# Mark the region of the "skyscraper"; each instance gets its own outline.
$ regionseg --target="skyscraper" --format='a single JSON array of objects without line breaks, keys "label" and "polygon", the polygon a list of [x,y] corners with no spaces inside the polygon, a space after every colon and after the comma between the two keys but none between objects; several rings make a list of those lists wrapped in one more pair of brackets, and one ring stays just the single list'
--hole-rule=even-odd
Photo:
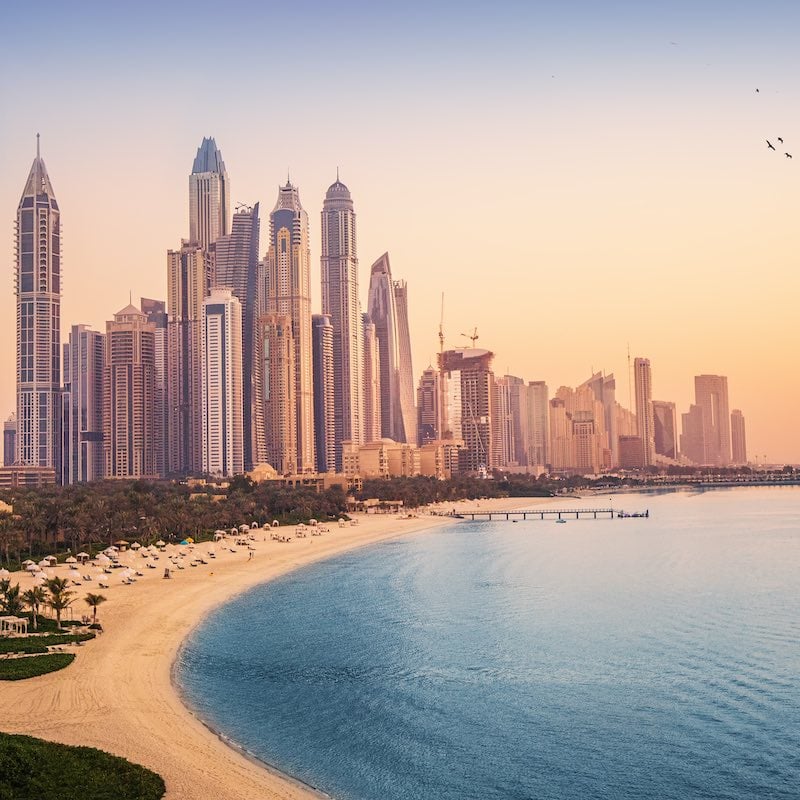
[{"label": "skyscraper", "polygon": [[422,374],[418,385],[417,394],[418,427],[417,440],[420,445],[439,440],[440,438],[438,427],[439,405],[439,372],[430,365]]},{"label": "skyscraper", "polygon": [[585,387],[591,389],[597,402],[602,404],[604,436],[604,445],[610,452],[610,465],[617,465],[619,456],[616,403],[615,391],[616,385],[613,373],[605,376],[602,372],[598,372],[578,388]]},{"label": "skyscraper", "polygon": [[103,392],[105,345],[104,336],[85,325],[76,325],[71,328],[68,341],[64,347],[64,386],[62,396],[62,438],[61,483],[65,485],[102,479],[104,468],[103,443]]},{"label": "skyscraper", "polygon": [[229,289],[215,288],[203,303],[201,352],[202,398],[202,471],[214,475],[231,477],[244,471],[242,383],[242,313],[240,301]]},{"label": "skyscraper", "polygon": [[321,215],[321,253],[322,313],[330,316],[333,338],[333,390],[336,470],[342,469],[342,440],[360,444],[364,442],[364,403],[363,330],[359,302],[356,218],[349,189],[339,180],[337,172],[337,179],[327,190]]},{"label": "skyscraper", "polygon": [[528,385],[527,409],[528,413],[528,466],[544,469],[550,462],[549,448],[550,440],[549,391],[545,381],[531,381]]},{"label": "skyscraper", "polygon": [[652,380],[650,362],[647,358],[634,358],[634,374],[638,435],[642,441],[643,453],[643,463],[645,467],[653,464],[655,455],[654,424],[652,401]]},{"label": "skyscraper", "polygon": [[228,220],[230,205],[230,191],[229,180],[221,154],[213,138],[204,138],[195,157],[189,181],[189,241],[207,252],[211,244],[228,233]]},{"label": "skyscraper", "polygon": [[678,459],[678,435],[676,409],[674,402],[652,401],[654,424],[654,446],[655,454],[674,460]]},{"label": "skyscraper", "polygon": [[147,316],[130,304],[116,314],[106,325],[105,349],[104,410],[103,416],[104,430],[103,442],[104,456],[104,473],[106,478],[128,478],[155,477],[156,454],[155,425],[155,329],[153,324],[147,321]]},{"label": "skyscraper", "polygon": [[317,472],[332,472],[336,470],[336,441],[334,403],[334,330],[328,314],[312,315],[313,370],[314,374],[314,410]]},{"label": "skyscraper", "polygon": [[295,357],[296,350],[292,332],[292,318],[287,314],[263,314],[259,320],[259,342],[258,351],[262,360],[264,416],[266,428],[266,447],[268,463],[280,474],[294,474],[297,470],[297,425],[295,392],[296,380]]},{"label": "skyscraper", "polygon": [[47,171],[39,150],[39,138],[37,133],[37,151],[18,206],[15,231],[16,268],[15,273],[17,340],[16,344],[17,446],[16,461],[22,464],[51,468],[59,472],[60,450],[60,420],[61,356],[60,325],[61,269],[60,212]]},{"label": "skyscraper", "polygon": [[368,309],[369,318],[375,327],[379,358],[380,380],[381,436],[399,442],[408,442],[406,427],[408,411],[406,402],[406,414],[403,409],[405,379],[401,379],[401,365],[404,371],[410,367],[410,357],[401,361],[401,341],[396,301],[397,295],[391,273],[388,253],[384,253],[372,266],[369,290]]},{"label": "skyscraper", "polygon": [[202,471],[202,416],[200,359],[202,306],[207,293],[208,278],[205,255],[200,246],[184,242],[179,251],[168,251],[168,354],[169,452],[168,470],[172,473],[185,474]]},{"label": "skyscraper", "polygon": [[168,395],[168,319],[165,302],[141,297],[141,309],[154,328],[155,387],[154,394],[154,417],[156,448],[155,453],[155,473],[162,477],[167,474],[169,461],[169,421],[170,417]]},{"label": "skyscraper", "polygon": [[695,402],[702,412],[704,458],[700,463],[718,466],[728,465],[731,460],[730,414],[728,400],[727,377],[714,375],[701,375],[695,377]]},{"label": "skyscraper", "polygon": [[697,405],[691,405],[688,412],[682,414],[682,431],[680,439],[680,448],[681,454],[696,464],[707,464],[706,457],[706,450],[704,442],[703,419],[703,409]]},{"label": "skyscraper", "polygon": [[512,384],[509,376],[502,376],[494,380],[492,389],[493,393],[492,408],[492,439],[494,451],[492,462],[497,468],[503,468],[515,465],[514,434],[513,419],[511,409],[511,392]]},{"label": "skyscraper", "polygon": [[3,466],[11,466],[15,463],[16,457],[16,447],[17,425],[16,414],[12,413],[8,419],[4,422],[3,437]]},{"label": "skyscraper", "polygon": [[263,300],[259,295],[259,203],[252,207],[240,206],[233,215],[230,234],[220,237],[213,246],[215,266],[215,285],[229,288],[241,303],[242,313],[243,412],[244,454],[245,469],[251,470],[253,466],[266,460],[266,450],[263,413],[262,382],[259,369],[259,360],[255,351],[257,321]]},{"label": "skyscraper", "polygon": [[408,306],[408,290],[407,283],[402,280],[395,280],[393,284],[395,299],[395,306],[397,317],[397,327],[399,358],[399,378],[400,406],[405,436],[405,441],[412,444],[416,444],[416,415],[411,346]]},{"label": "skyscraper", "polygon": [[381,439],[381,409],[380,364],[379,347],[376,334],[376,329],[368,314],[364,313],[362,317],[364,352],[364,440],[366,444]]},{"label": "skyscraper", "polygon": [[289,316],[292,324],[292,337],[295,349],[294,360],[295,377],[293,391],[296,407],[296,422],[297,472],[313,472],[316,466],[315,457],[313,399],[313,363],[311,333],[310,262],[308,218],[300,203],[298,190],[287,179],[287,185],[280,187],[276,205],[270,216],[270,233],[265,292],[265,308],[268,313]]},{"label": "skyscraper", "polygon": [[736,465],[743,465],[747,464],[747,455],[745,425],[745,419],[741,410],[735,409],[731,413],[731,433],[732,455],[732,462]]}]

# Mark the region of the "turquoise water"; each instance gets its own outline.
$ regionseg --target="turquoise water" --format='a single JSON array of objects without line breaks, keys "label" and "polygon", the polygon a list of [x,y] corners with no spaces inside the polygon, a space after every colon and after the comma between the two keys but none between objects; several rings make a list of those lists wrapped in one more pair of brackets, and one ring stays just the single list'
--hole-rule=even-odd
[{"label": "turquoise water", "polygon": [[[450,528],[382,544],[309,567],[251,591],[213,614],[186,644],[179,662],[179,678],[189,701],[209,723],[264,760],[342,800],[402,800],[649,798],[799,798],[800,782],[800,489],[780,488],[614,497],[614,506],[630,511],[650,509],[650,519],[509,523],[460,523]],[[575,501],[575,505],[607,505],[605,497]]]}]

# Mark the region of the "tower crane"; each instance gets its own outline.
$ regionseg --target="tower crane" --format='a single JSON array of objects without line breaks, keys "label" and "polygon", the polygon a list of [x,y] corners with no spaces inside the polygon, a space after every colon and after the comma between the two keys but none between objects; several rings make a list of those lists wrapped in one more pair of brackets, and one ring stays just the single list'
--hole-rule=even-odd
[{"label": "tower crane", "polygon": [[472,348],[475,348],[475,343],[479,338],[477,330],[477,326],[473,330],[472,334],[465,334],[463,333],[460,335],[471,340]]}]

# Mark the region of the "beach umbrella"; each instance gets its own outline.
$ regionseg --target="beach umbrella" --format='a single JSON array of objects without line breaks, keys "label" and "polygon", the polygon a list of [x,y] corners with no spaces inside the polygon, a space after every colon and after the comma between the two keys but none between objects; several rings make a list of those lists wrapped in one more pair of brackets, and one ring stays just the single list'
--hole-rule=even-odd
[{"label": "beach umbrella", "polygon": [[39,566],[32,562],[26,566],[26,570],[33,573],[34,572],[38,572],[39,570]]},{"label": "beach umbrella", "polygon": [[187,545],[189,544],[188,540],[185,539],[180,542],[181,545]]},{"label": "beach umbrella", "polygon": [[38,566],[42,568],[49,567],[50,565],[49,561],[46,559],[42,559],[38,564]]},{"label": "beach umbrella", "polygon": [[187,542],[191,544],[192,544],[196,541],[191,537],[187,537]]},{"label": "beach umbrella", "polygon": [[77,564],[78,562],[76,558],[72,556],[71,556],[66,559],[65,558],[65,563],[70,564]]},{"label": "beach umbrella", "polygon": [[135,542],[131,544],[130,549],[133,550],[137,550],[141,548],[142,546],[139,542]]},{"label": "beach umbrella", "polygon": [[166,545],[166,543],[162,540],[158,540],[160,541],[157,541],[155,546],[159,548],[161,547],[165,547]]}]

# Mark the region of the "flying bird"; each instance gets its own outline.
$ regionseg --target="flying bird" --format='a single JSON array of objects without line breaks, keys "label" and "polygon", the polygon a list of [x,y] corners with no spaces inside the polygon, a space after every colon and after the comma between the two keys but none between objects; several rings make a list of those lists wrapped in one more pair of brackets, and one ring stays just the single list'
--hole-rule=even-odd
[{"label": "flying bird", "polygon": [[772,143],[768,140],[765,140],[768,146],[768,148],[774,151],[777,149],[771,144]]},{"label": "flying bird", "polygon": [[783,139],[781,137],[777,137],[777,141],[779,141],[782,145],[783,143]]},{"label": "flying bird", "polygon": [[757,87],[755,90],[756,93],[759,93],[760,90]]},{"label": "flying bird", "polygon": [[786,152],[785,155],[787,158],[791,159],[792,157],[792,155],[790,153]]}]

